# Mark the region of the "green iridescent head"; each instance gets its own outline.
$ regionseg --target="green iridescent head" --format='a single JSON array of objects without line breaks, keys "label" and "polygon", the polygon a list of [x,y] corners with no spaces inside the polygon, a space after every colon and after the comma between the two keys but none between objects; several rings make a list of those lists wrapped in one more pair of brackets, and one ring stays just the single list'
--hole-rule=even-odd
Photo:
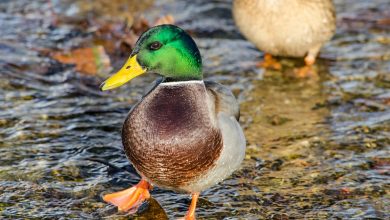
[{"label": "green iridescent head", "polygon": [[173,25],[160,25],[149,29],[149,30],[142,34],[138,40],[134,49],[130,57],[123,67],[114,75],[105,81],[102,87],[102,90],[106,90],[118,87],[130,80],[146,72],[156,73],[162,76],[169,81],[176,81],[199,80],[203,79],[202,68],[202,63],[200,53],[193,39],[184,31],[178,27]]},{"label": "green iridescent head", "polygon": [[173,25],[162,25],[151,28],[140,37],[132,54],[133,55],[138,54],[137,59],[141,66],[145,67],[150,71],[161,75],[165,77],[179,80],[202,79],[202,63],[200,53],[193,39],[184,31],[178,27]]}]

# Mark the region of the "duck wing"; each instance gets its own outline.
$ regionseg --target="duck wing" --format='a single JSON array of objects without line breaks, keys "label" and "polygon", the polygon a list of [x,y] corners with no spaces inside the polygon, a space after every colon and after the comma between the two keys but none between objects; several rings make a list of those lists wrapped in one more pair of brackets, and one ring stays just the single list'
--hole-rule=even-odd
[{"label": "duck wing", "polygon": [[240,115],[239,104],[235,97],[229,88],[221,84],[211,81],[204,81],[206,87],[210,95],[214,98],[215,106],[215,111],[217,115],[221,112],[225,113],[229,116],[233,116],[238,122]]}]

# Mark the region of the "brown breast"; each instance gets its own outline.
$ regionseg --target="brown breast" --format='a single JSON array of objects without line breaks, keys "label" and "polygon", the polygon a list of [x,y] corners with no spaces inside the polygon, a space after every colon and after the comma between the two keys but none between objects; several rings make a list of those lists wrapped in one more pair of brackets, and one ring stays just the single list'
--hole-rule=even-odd
[{"label": "brown breast", "polygon": [[128,157],[139,172],[156,184],[167,187],[174,188],[182,186],[194,180],[212,167],[219,156],[222,148],[222,137],[219,129],[214,125],[210,116],[210,111],[207,105],[207,93],[204,84],[198,83],[161,84],[143,99],[133,110],[129,115],[125,122],[122,133],[123,144],[126,153]]}]

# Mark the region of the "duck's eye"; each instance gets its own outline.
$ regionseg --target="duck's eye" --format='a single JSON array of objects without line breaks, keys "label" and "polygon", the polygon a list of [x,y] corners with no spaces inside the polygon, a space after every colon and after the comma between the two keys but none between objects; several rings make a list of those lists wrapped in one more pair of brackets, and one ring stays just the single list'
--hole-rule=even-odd
[{"label": "duck's eye", "polygon": [[152,43],[151,43],[149,47],[151,50],[157,50],[161,48],[162,46],[162,44],[160,42],[156,41]]}]

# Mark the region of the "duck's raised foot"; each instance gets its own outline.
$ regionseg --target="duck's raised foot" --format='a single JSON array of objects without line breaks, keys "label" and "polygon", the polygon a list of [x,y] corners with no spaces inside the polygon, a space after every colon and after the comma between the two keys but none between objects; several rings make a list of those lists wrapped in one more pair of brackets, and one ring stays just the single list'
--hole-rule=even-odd
[{"label": "duck's raised foot", "polygon": [[277,60],[273,58],[271,54],[265,53],[263,60],[256,64],[257,67],[260,67],[268,69],[281,70],[282,66],[281,65]]},{"label": "duck's raised foot", "polygon": [[150,195],[149,190],[152,186],[145,180],[141,180],[137,185],[125,190],[103,196],[103,200],[114,205],[118,207],[118,211],[121,211],[135,213],[138,209],[139,207],[145,200],[150,198]]}]

